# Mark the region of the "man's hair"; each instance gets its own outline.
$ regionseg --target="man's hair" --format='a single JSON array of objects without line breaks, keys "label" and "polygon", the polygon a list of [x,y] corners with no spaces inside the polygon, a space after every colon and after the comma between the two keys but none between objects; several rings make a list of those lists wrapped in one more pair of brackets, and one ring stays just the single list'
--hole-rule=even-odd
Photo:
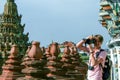
[{"label": "man's hair", "polygon": [[102,43],[103,41],[104,40],[102,35],[98,34],[94,36],[96,38],[100,40],[98,41]]}]

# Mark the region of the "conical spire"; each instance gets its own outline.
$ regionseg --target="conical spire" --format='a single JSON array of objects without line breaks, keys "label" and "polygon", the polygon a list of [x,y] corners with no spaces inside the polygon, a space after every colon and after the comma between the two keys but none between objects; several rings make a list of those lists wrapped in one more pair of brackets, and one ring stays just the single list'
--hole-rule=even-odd
[{"label": "conical spire", "polygon": [[4,7],[4,15],[10,15],[17,16],[18,15],[17,6],[15,2],[14,4],[14,0],[7,0],[7,1]]}]

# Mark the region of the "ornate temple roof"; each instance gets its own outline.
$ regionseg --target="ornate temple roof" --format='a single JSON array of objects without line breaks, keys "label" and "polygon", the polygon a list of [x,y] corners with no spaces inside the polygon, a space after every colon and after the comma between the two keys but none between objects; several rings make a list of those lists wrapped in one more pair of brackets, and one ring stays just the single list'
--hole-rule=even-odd
[{"label": "ornate temple roof", "polygon": [[103,27],[105,27],[108,31],[109,35],[114,38],[115,37],[119,34],[120,34],[120,16],[119,18],[120,14],[120,0],[101,0],[100,5],[100,14],[99,12],[100,18],[99,19],[101,20],[99,20]]}]

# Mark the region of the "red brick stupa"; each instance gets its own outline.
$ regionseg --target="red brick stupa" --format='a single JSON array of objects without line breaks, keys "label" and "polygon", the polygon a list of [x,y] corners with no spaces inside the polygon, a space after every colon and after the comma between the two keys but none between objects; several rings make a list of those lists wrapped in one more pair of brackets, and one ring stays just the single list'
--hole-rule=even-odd
[{"label": "red brick stupa", "polygon": [[25,60],[26,61],[21,64],[25,66],[25,70],[24,68],[22,71],[25,75],[25,77],[21,77],[16,80],[46,80],[47,77],[46,76],[47,72],[48,74],[48,69],[44,68],[44,66],[46,62],[43,60],[42,59],[42,52],[39,46],[40,44],[40,43],[35,41],[35,42],[32,43],[32,46],[29,52],[28,53],[28,58]]},{"label": "red brick stupa", "polygon": [[47,75],[49,79],[47,80],[68,80],[66,78],[62,76],[64,74],[64,70],[62,68],[63,63],[61,61],[60,63],[60,58],[57,56],[60,54],[60,50],[58,45],[59,44],[55,42],[51,44],[50,47],[50,56],[48,56],[47,61],[48,59],[47,66],[50,71]]},{"label": "red brick stupa", "polygon": [[18,55],[18,49],[16,45],[13,45],[10,52],[10,56],[8,56],[8,60],[5,61],[5,63],[2,68],[3,69],[2,74],[0,77],[0,80],[15,80],[19,77],[22,77],[23,75],[21,73],[22,66],[20,66],[21,61],[19,60],[21,60]]}]

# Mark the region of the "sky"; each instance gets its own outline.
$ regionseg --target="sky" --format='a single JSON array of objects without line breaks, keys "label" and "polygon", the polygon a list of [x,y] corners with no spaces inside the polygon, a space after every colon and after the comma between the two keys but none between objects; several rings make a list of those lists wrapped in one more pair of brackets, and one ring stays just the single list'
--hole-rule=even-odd
[{"label": "sky", "polygon": [[[15,0],[15,2],[17,5],[19,14],[22,14],[22,20],[21,24],[26,24],[24,31],[25,35],[28,31],[29,33],[29,41],[39,41],[41,45],[39,46],[43,46],[47,47],[52,41],[60,43],[62,43],[65,41],[71,41],[75,43],[79,42],[81,39],[85,38],[90,35],[101,34],[104,38],[104,42],[102,46],[104,48],[108,48],[106,44],[110,39],[107,29],[104,28],[99,22],[99,16],[100,0]],[[0,13],[3,13],[4,7],[4,5],[7,0],[0,0]]]}]

